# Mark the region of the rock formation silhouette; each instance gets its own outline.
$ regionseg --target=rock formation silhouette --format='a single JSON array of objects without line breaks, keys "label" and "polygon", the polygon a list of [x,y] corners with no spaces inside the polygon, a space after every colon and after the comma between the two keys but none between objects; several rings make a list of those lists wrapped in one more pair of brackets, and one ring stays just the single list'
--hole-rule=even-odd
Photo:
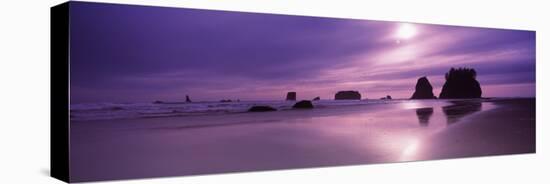
[{"label": "rock formation silhouette", "polygon": [[390,100],[393,98],[389,95],[388,95],[385,97],[379,98],[382,100]]},{"label": "rock formation silhouette", "polygon": [[249,112],[264,112],[270,111],[274,111],[278,110],[274,108],[269,106],[255,106],[251,107],[248,111]]},{"label": "rock formation silhouette", "polygon": [[192,102],[190,99],[188,95],[186,95],[186,102]]},{"label": "rock formation silhouette", "polygon": [[411,99],[434,99],[436,98],[433,93],[433,88],[428,79],[425,76],[418,79],[415,87],[415,91],[412,96]]},{"label": "rock formation silhouette", "polygon": [[313,101],[317,101],[320,100],[320,97],[318,96],[314,98]]},{"label": "rock formation silhouette", "polygon": [[286,100],[295,101],[296,99],[296,92],[288,92],[286,98]]},{"label": "rock formation silhouette", "polygon": [[357,91],[340,91],[335,94],[335,100],[360,100],[361,98],[361,94]]},{"label": "rock formation silhouette", "polygon": [[314,108],[314,107],[311,101],[307,100],[304,100],[300,101],[294,104],[292,108],[299,109],[309,109]]},{"label": "rock formation silhouette", "polygon": [[446,73],[445,77],[446,81],[444,85],[440,94],[439,98],[445,99],[462,98],[481,98],[482,91],[479,83],[476,79],[476,72],[474,69],[466,68],[462,68],[454,69],[456,68],[451,68],[448,73]]}]

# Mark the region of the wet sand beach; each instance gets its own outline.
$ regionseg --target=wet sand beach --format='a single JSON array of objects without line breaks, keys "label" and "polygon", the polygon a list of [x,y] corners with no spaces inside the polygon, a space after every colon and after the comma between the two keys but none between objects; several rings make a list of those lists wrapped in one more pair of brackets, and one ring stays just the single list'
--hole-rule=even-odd
[{"label": "wet sand beach", "polygon": [[460,123],[449,127],[444,130],[426,138],[419,147],[418,154],[412,160],[444,159],[449,158],[511,154],[528,153],[534,153],[536,149],[535,99],[517,99],[513,100],[505,100],[493,101],[497,108],[480,113],[465,117]]},{"label": "wet sand beach", "polygon": [[334,108],[319,108],[308,110],[290,110],[271,112],[182,117],[112,120],[76,121],[71,122],[71,176],[74,181],[83,181],[204,174],[329,166],[382,163],[491,155],[530,153],[535,152],[535,98],[527,99],[473,100],[408,100],[397,103],[365,105],[361,106],[345,106]]}]

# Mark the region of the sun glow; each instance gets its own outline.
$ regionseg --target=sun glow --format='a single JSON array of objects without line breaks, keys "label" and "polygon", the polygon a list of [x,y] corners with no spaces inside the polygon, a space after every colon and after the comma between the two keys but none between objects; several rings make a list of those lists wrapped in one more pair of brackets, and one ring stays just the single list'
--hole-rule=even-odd
[{"label": "sun glow", "polygon": [[402,153],[400,161],[407,161],[414,160],[415,155],[416,156],[419,145],[419,144],[418,140],[411,140],[407,146],[405,148]]},{"label": "sun glow", "polygon": [[412,24],[406,23],[402,23],[397,30],[396,34],[396,38],[399,40],[397,41],[409,39],[413,37],[417,34],[417,30],[416,29]]}]

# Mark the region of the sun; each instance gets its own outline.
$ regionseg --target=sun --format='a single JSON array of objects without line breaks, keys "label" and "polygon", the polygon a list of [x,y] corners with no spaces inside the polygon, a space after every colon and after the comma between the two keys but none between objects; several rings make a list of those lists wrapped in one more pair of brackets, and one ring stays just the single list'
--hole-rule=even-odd
[{"label": "sun", "polygon": [[400,24],[396,32],[396,35],[395,35],[398,41],[402,40],[406,40],[412,38],[417,34],[417,30],[416,29],[412,24],[407,23],[404,23]]}]

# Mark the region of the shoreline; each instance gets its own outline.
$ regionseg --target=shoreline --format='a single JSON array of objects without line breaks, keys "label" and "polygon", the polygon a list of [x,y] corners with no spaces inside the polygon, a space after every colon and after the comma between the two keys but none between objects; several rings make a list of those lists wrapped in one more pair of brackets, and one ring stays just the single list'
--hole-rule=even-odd
[{"label": "shoreline", "polygon": [[[205,174],[334,166],[383,163],[465,157],[487,155],[482,153],[505,154],[522,153],[527,152],[518,144],[535,146],[534,139],[518,137],[522,142],[497,139],[503,137],[514,138],[514,130],[506,127],[522,127],[528,129],[507,116],[518,115],[510,112],[521,112],[516,108],[523,109],[521,115],[533,118],[525,122],[534,124],[534,107],[535,99],[489,100],[458,100],[458,104],[452,102],[412,100],[405,103],[384,104],[369,106],[354,106],[333,108],[233,114],[221,116],[181,117],[80,122],[72,122],[71,127],[71,165],[75,181],[83,181]],[[485,147],[485,144],[505,144],[513,146]],[[458,144],[452,141],[472,137]],[[497,122],[501,120],[505,120],[505,129]]]},{"label": "shoreline", "polygon": [[[536,116],[535,105],[535,98],[531,99],[501,100],[495,101],[491,101],[496,107],[492,109],[465,117],[460,124],[455,125],[444,131],[436,134],[429,138],[430,143],[421,151],[426,153],[421,157],[413,158],[416,160],[427,160],[457,158],[513,154],[536,153],[536,125],[535,120]],[[437,147],[446,147],[446,149],[437,149]],[[449,147],[448,145],[454,145]]]},{"label": "shoreline", "polygon": [[[292,106],[299,101],[244,101],[242,102],[214,102],[202,103],[194,102],[190,103],[172,104],[140,103],[115,103],[83,104],[78,104],[71,108],[70,113],[71,122],[100,121],[115,121],[129,119],[141,119],[164,118],[204,116],[221,116],[230,114],[253,113],[259,112],[249,112],[250,107],[255,106],[267,106],[274,107],[278,112],[295,111]],[[394,104],[414,102],[422,102],[445,103],[453,101],[480,101],[484,102],[499,101],[510,99],[532,99],[527,97],[522,97],[518,98],[490,98],[468,99],[398,99],[384,100],[380,99],[348,100],[328,100],[312,101],[315,110],[329,108],[342,108],[354,106],[368,106],[386,104]]]}]

